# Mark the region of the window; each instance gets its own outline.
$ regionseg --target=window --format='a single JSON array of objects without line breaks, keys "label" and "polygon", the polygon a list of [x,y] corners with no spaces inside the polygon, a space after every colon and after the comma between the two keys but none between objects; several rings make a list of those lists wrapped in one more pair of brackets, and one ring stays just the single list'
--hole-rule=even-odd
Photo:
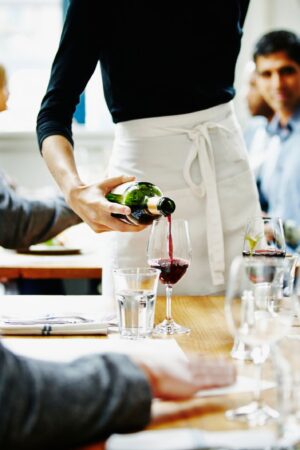
[{"label": "window", "polygon": [[[6,67],[8,73],[10,94],[8,111],[0,115],[0,131],[34,131],[38,110],[48,82],[52,61],[58,46],[63,20],[63,0],[0,0],[0,40],[1,44],[0,63]],[[86,130],[111,131],[112,127],[110,117],[106,107],[101,87],[100,72],[98,67],[86,90]]]}]

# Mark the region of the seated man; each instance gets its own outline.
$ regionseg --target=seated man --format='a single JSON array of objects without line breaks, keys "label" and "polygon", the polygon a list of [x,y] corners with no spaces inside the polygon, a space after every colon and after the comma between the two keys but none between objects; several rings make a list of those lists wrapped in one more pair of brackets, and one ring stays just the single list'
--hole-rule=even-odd
[{"label": "seated man", "polygon": [[150,420],[151,401],[154,396],[164,399],[180,399],[192,396],[197,390],[217,386],[223,386],[233,383],[235,376],[233,366],[221,359],[206,359],[196,355],[191,359],[176,359],[170,355],[166,357],[161,356],[156,359],[146,358],[133,360],[125,355],[111,354],[88,356],[68,364],[44,362],[19,357],[8,351],[0,344],[0,449],[5,450],[66,449],[106,439],[112,434],[138,431],[147,425]]},{"label": "seated man", "polygon": [[[69,208],[62,197],[58,197],[43,201],[26,199],[20,196],[12,189],[3,173],[0,170],[0,246],[13,249],[20,248],[26,248],[33,244],[45,241],[56,235],[65,229],[73,225],[80,223],[81,219]],[[0,65],[0,113],[7,109],[7,103],[9,95],[7,76],[4,66]]]},{"label": "seated man", "polygon": [[251,146],[250,155],[255,164],[255,172],[260,191],[261,197],[265,199],[265,210],[269,215],[282,217],[283,221],[293,220],[300,226],[300,186],[299,182],[300,164],[299,152],[300,138],[300,37],[291,32],[282,30],[265,34],[257,43],[253,55],[256,66],[257,80],[257,85],[262,96],[276,113],[270,123],[258,130],[265,137],[259,141],[254,137],[256,144]]}]

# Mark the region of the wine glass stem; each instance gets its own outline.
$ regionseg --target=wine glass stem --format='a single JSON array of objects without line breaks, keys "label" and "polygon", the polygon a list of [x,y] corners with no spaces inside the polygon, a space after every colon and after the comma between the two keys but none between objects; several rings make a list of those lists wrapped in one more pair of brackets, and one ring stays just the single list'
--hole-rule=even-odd
[{"label": "wine glass stem", "polygon": [[172,285],[166,285],[166,320],[171,321],[172,319],[171,300],[172,302]]},{"label": "wine glass stem", "polygon": [[266,359],[269,353],[270,349],[271,348],[267,345],[263,345],[254,349],[253,348],[252,356],[253,360],[256,370],[256,380],[254,392],[254,399],[260,406],[263,402],[261,396],[261,384],[262,366]]},{"label": "wine glass stem", "polygon": [[260,404],[262,403],[261,394],[261,382],[262,368],[262,364],[261,362],[255,364],[256,376],[254,392],[254,400],[258,403],[256,404]]}]

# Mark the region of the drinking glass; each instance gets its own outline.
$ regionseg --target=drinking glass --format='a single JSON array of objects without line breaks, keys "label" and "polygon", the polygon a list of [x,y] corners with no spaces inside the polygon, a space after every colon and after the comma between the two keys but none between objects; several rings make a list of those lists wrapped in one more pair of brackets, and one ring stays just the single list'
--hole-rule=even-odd
[{"label": "drinking glass", "polygon": [[150,336],[153,330],[155,309],[156,297],[159,273],[159,270],[147,267],[145,268],[138,267],[134,268],[115,269],[113,273],[114,277],[115,292],[119,315],[119,330],[122,338],[133,339],[142,339]]},{"label": "drinking glass", "polygon": [[171,306],[173,285],[179,281],[185,273],[190,263],[191,257],[191,246],[187,221],[179,219],[173,221],[169,215],[168,220],[161,220],[153,222],[148,243],[147,253],[148,263],[152,268],[160,269],[160,280],[166,287],[166,317],[164,321],[155,327],[154,333],[160,335],[186,334],[191,330],[176,323],[172,317]]},{"label": "drinking glass", "polygon": [[284,257],[286,252],[286,247],[282,220],[278,217],[274,218],[268,217],[255,217],[248,222],[245,233],[244,241],[243,256],[281,257]]},{"label": "drinking glass", "polygon": [[277,383],[277,390],[279,407],[281,411],[282,426],[296,425],[299,428],[300,410],[300,362],[299,358],[300,348],[300,341],[297,335],[289,335],[276,344],[272,350],[272,357],[275,368],[276,377],[280,377]]},{"label": "drinking glass", "polygon": [[253,401],[249,404],[226,412],[226,417],[232,420],[238,420],[254,425],[262,425],[271,419],[278,419],[278,412],[271,408],[262,400],[260,387],[261,369],[269,354],[271,345],[279,340],[288,333],[294,314],[294,304],[292,296],[284,297],[283,293],[285,270],[289,270],[284,259],[278,258],[256,258],[238,257],[232,262],[225,301],[225,312],[230,332],[240,341],[249,346],[252,360],[256,367],[256,387]]}]

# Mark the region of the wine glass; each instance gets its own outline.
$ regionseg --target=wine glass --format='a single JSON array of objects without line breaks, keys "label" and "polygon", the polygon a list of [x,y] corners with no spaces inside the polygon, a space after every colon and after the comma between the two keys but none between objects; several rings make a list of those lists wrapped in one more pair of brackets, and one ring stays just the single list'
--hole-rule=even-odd
[{"label": "wine glass", "polygon": [[248,222],[245,233],[244,242],[243,255],[248,256],[280,257],[284,257],[286,253],[286,246],[283,227],[281,218],[277,217],[276,218],[266,217],[255,217]]},{"label": "wine glass", "polygon": [[166,317],[163,322],[156,326],[154,330],[154,334],[162,335],[185,334],[191,330],[176,323],[172,317],[171,307],[172,293],[173,285],[179,281],[185,273],[190,263],[191,257],[191,246],[187,221],[181,219],[173,220],[168,216],[167,220],[161,220],[153,222],[148,243],[147,253],[148,263],[151,267],[160,269],[160,282],[166,285]]},{"label": "wine glass", "polygon": [[[286,251],[286,246],[283,227],[281,219],[277,217],[273,218],[269,217],[254,217],[247,222],[244,239],[243,255],[249,257],[285,257]],[[244,360],[251,360],[251,351],[246,344],[242,342],[236,337],[231,353],[231,356],[237,359]]]},{"label": "wine glass", "polygon": [[266,360],[269,354],[271,345],[279,340],[287,334],[291,325],[294,313],[294,304],[292,296],[285,298],[283,294],[285,271],[290,269],[285,260],[280,258],[249,258],[237,257],[233,262],[231,267],[225,301],[225,313],[230,332],[240,341],[248,345],[251,353],[251,358],[256,367],[256,387],[253,401],[246,405],[226,412],[226,417],[231,420],[238,420],[254,425],[263,425],[271,419],[278,419],[278,413],[264,402],[261,397],[260,381],[262,365]]},{"label": "wine glass", "polygon": [[292,274],[295,277],[289,282],[292,286],[292,293],[295,303],[295,311],[296,313],[294,323],[295,327],[300,325],[300,273],[299,260],[299,256],[295,255],[294,254],[295,262],[293,266],[294,270]]}]

